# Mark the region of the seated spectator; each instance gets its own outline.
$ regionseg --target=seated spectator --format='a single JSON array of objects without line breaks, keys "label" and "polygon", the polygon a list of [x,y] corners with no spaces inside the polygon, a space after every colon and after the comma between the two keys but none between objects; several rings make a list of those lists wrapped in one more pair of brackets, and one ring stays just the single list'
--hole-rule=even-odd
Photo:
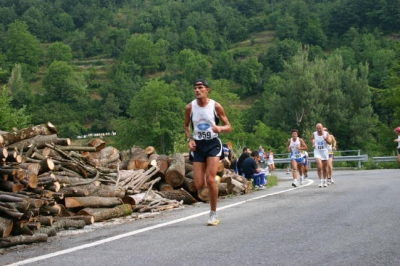
[{"label": "seated spectator", "polygon": [[243,148],[243,152],[240,156],[237,162],[237,170],[239,175],[243,176],[243,163],[246,158],[250,157],[251,150],[247,147],[245,147]]},{"label": "seated spectator", "polygon": [[246,158],[243,163],[243,173],[245,174],[245,178],[249,180],[253,180],[255,189],[264,189],[265,187],[265,171],[262,171],[261,166],[260,168],[259,163],[260,157],[258,151],[253,151],[250,155],[250,157]]}]

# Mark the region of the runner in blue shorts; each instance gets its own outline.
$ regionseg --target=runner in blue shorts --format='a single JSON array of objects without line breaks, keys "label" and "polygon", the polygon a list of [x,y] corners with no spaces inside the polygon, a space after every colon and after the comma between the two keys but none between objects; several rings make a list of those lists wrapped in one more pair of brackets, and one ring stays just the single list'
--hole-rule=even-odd
[{"label": "runner in blue shorts", "polygon": [[305,158],[305,153],[304,153],[308,148],[306,144],[303,139],[298,137],[298,131],[297,129],[293,129],[291,133],[292,137],[288,140],[287,145],[287,149],[290,154],[292,168],[292,172],[293,180],[292,185],[293,187],[297,187],[297,171],[299,172],[300,178],[300,184],[301,186],[304,178],[303,173],[303,165]]}]

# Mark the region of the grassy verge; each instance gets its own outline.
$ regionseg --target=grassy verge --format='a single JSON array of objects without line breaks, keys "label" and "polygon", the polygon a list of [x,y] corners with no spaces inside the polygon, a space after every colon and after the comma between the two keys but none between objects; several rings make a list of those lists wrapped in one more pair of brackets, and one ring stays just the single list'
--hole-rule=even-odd
[{"label": "grassy verge", "polygon": [[266,187],[268,187],[266,188],[276,186],[278,183],[278,179],[276,175],[271,175],[267,177],[267,183]]}]

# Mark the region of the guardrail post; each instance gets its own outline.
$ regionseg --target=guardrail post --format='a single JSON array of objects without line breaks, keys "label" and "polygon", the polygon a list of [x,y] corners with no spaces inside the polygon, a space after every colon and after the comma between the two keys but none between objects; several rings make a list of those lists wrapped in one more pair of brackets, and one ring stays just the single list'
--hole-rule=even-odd
[{"label": "guardrail post", "polygon": [[[358,161],[358,168],[361,169],[361,161]],[[361,154],[361,150],[359,148],[358,152],[358,156],[362,155]]]}]

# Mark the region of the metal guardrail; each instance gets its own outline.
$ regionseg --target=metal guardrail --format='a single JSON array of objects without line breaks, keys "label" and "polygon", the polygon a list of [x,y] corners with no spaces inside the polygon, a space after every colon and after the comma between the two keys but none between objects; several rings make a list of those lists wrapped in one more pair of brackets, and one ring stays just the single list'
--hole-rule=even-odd
[{"label": "metal guardrail", "polygon": [[[361,162],[365,162],[368,161],[368,155],[366,154],[360,154],[362,150],[349,150],[345,151],[340,151],[334,152],[341,154],[347,152],[357,152],[357,155],[341,156],[334,156],[334,162],[348,162],[357,161],[358,163],[358,168],[361,168]],[[274,163],[276,164],[283,163],[290,164],[292,159],[288,158],[288,154],[286,154],[287,158],[274,158]],[[309,162],[311,163],[315,163],[315,158],[313,157],[309,157]],[[276,154],[279,155],[286,155],[284,154]],[[308,153],[312,155],[312,152]]]},{"label": "metal guardrail", "polygon": [[388,156],[384,157],[373,157],[373,161],[374,163],[385,162],[393,162],[397,161],[397,156]]},{"label": "metal guardrail", "polygon": [[[348,153],[352,152],[353,153],[357,152],[357,155],[340,156],[336,155],[334,157],[334,162],[354,162],[354,161],[358,162],[358,168],[361,168],[361,162],[367,162],[368,160],[368,155],[366,154],[361,154],[361,150],[345,150],[343,151],[335,151],[335,154],[339,154]],[[274,163],[277,164],[289,164],[291,163],[291,159],[289,158],[289,154],[276,154],[274,159]],[[373,162],[375,163],[386,162],[396,162],[397,160],[397,156],[385,156],[381,157],[373,157]],[[311,163],[315,163],[315,158],[313,157],[309,157],[309,162]],[[285,156],[285,158],[275,158],[279,156],[281,156],[279,157]],[[313,154],[313,152],[309,152],[309,154]]]}]

